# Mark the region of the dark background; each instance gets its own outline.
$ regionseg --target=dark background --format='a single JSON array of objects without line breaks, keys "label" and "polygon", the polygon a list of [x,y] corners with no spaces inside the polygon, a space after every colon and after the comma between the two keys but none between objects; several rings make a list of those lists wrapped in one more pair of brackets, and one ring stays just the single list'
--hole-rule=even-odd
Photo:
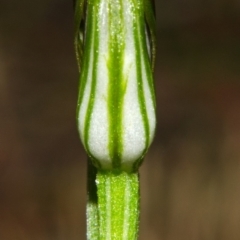
[{"label": "dark background", "polygon": [[[141,168],[141,217],[140,240],[240,240],[240,234],[240,26],[240,0],[158,0],[156,4],[157,16],[158,50],[155,77],[158,106],[158,126],[155,140]],[[0,240],[70,240],[85,239],[86,165],[86,157],[78,137],[75,120],[78,80],[78,74],[73,45],[73,5],[71,0],[21,0],[0,0]]]}]

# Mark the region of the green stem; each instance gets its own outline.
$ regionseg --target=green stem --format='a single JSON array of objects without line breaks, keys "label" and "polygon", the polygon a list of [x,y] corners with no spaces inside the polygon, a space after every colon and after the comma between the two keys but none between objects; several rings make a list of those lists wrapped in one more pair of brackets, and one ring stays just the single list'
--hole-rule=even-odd
[{"label": "green stem", "polygon": [[99,240],[136,240],[138,236],[139,212],[139,184],[138,173],[130,173],[124,172],[116,173],[112,171],[98,171],[97,176],[97,190],[98,196],[99,230]]},{"label": "green stem", "polygon": [[89,158],[88,160],[88,175],[87,190],[88,194],[87,205],[87,239],[90,240],[98,240],[99,238],[99,226],[98,207],[98,200],[97,193],[96,178],[97,170],[92,164]]}]

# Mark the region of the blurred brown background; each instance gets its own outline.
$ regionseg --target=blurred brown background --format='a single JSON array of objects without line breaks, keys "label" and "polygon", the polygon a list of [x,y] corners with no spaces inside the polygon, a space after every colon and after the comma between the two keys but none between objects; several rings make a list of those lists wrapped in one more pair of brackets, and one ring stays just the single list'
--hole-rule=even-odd
[{"label": "blurred brown background", "polygon": [[[240,26],[240,0],[156,0],[158,28],[158,54],[156,68],[156,88],[158,103],[158,126],[155,140],[141,168],[141,202],[142,212],[141,219],[140,240],[240,240],[240,234]],[[86,157],[78,137],[75,121],[75,115],[78,81],[78,73],[73,46],[73,5],[71,0],[38,0],[32,1],[0,0],[0,240],[70,240],[85,239],[86,163]]]}]

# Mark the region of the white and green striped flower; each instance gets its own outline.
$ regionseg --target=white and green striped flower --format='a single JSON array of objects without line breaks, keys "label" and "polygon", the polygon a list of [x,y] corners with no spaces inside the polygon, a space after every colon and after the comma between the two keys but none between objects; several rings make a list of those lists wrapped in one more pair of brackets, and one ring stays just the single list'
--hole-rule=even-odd
[{"label": "white and green striped flower", "polygon": [[[155,101],[152,72],[152,65],[155,50],[154,46],[155,40],[153,31],[154,27],[154,21],[152,0],[77,0],[78,7],[75,15],[76,23],[76,37],[75,41],[79,63],[81,67],[80,85],[79,94],[77,116],[78,126],[81,139],[88,154],[97,168],[105,170],[117,169],[127,171],[132,171],[136,170],[140,163],[153,139],[156,124],[155,109]],[[80,31],[81,24],[84,25],[84,32]]]},{"label": "white and green striped flower", "polygon": [[139,178],[137,169],[153,139],[155,128],[155,100],[152,73],[155,51],[155,18],[153,8],[153,0],[75,0],[75,44],[79,68],[81,73],[77,115],[77,119],[80,137],[92,162],[88,161],[88,189],[87,212],[87,240],[136,240],[138,235],[139,215]]}]

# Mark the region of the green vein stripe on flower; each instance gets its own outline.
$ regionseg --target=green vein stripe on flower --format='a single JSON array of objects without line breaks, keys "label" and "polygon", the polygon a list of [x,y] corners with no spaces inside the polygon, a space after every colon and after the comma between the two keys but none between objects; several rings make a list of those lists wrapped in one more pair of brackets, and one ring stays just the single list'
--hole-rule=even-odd
[{"label": "green vein stripe on flower", "polygon": [[144,11],[144,0],[89,0],[87,5],[86,16],[85,42],[80,81],[81,81],[78,105],[78,124],[81,138],[88,153],[98,167],[102,169],[120,169],[128,171],[133,171],[137,164],[143,157],[153,139],[155,127],[155,100],[151,67],[150,58],[148,51],[148,43],[151,42],[146,34],[146,29]]}]

